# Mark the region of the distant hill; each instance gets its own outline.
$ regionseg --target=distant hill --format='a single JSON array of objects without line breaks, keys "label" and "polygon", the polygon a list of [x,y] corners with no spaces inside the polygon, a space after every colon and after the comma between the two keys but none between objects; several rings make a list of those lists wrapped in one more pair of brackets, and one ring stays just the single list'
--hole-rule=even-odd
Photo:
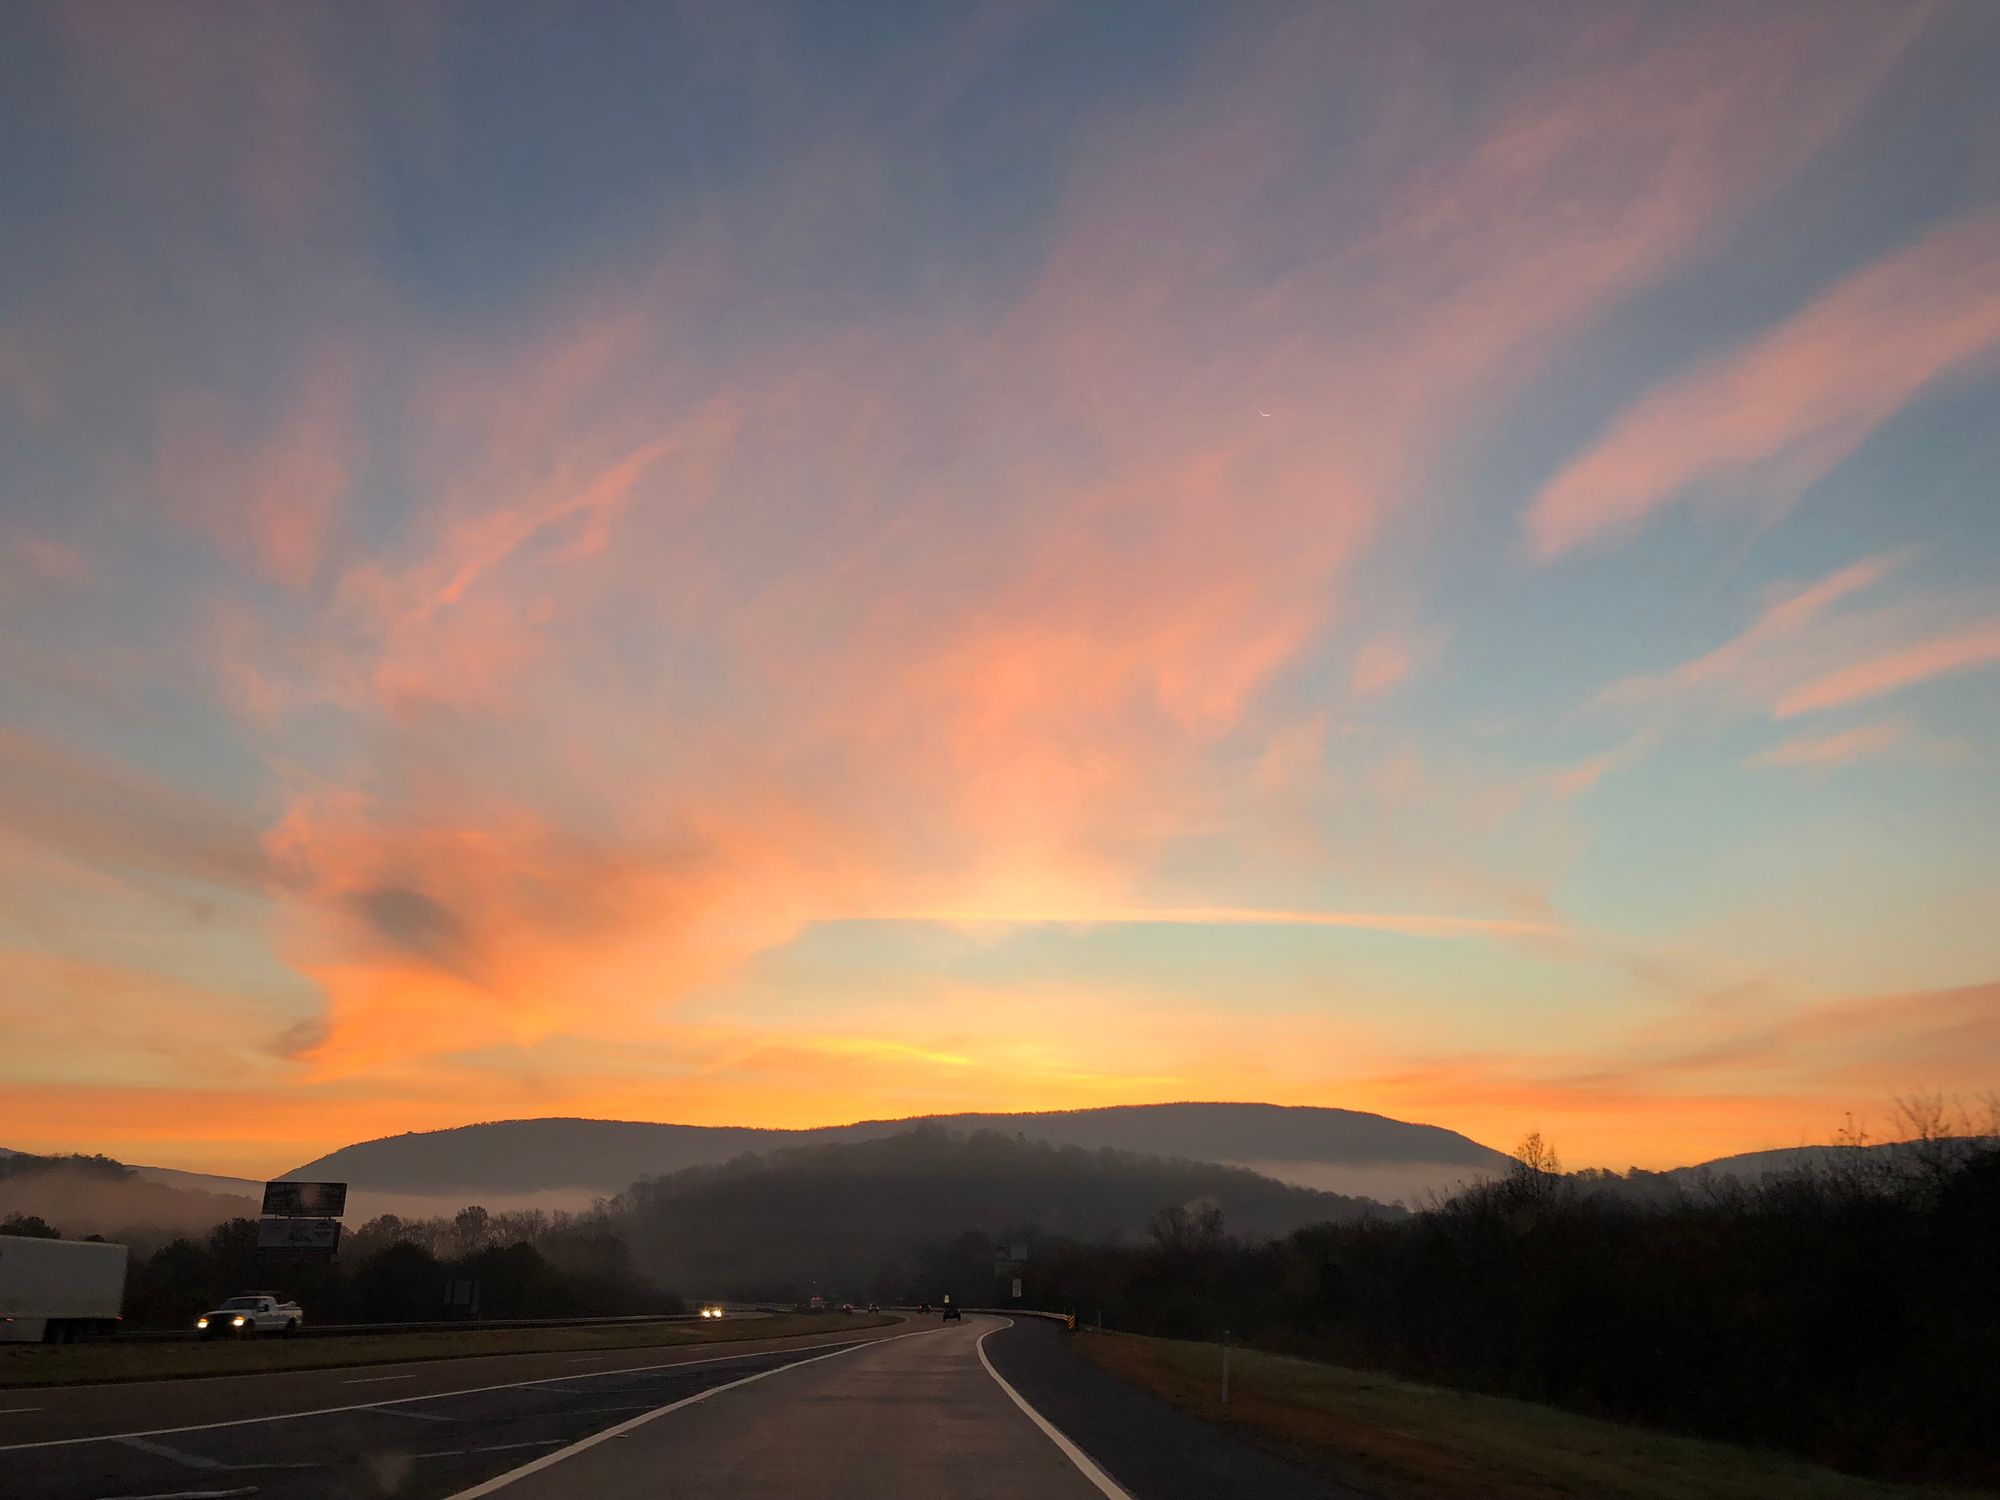
[{"label": "distant hill", "polygon": [[178,1189],[235,1196],[246,1196],[262,1200],[263,1182],[259,1180],[134,1164],[129,1164],[131,1169],[143,1179]]},{"label": "distant hill", "polygon": [[1990,1136],[1949,1137],[1926,1144],[1915,1142],[1879,1142],[1861,1146],[1839,1145],[1813,1145],[1742,1153],[1672,1170],[1665,1175],[1688,1186],[1703,1176],[1755,1183],[1771,1177],[1783,1177],[1803,1172],[1849,1170],[1909,1164],[1927,1150],[1957,1158],[1993,1143]]},{"label": "distant hill", "polygon": [[8,1151],[0,1154],[0,1219],[15,1214],[38,1216],[73,1239],[92,1233],[127,1242],[146,1244],[181,1234],[202,1233],[225,1219],[256,1213],[259,1204],[255,1197],[177,1187],[148,1178],[139,1171],[102,1156],[44,1156]]},{"label": "distant hill", "polygon": [[[118,1162],[108,1157],[73,1155],[43,1156],[0,1147],[0,1220],[13,1213],[37,1216],[73,1235],[96,1233],[146,1247],[180,1235],[200,1235],[224,1220],[257,1215],[262,1202],[263,1181]],[[466,1194],[401,1194],[361,1190],[349,1193],[345,1223],[353,1230],[382,1214],[412,1220],[451,1215],[470,1201]],[[596,1194],[575,1189],[566,1191],[478,1194],[481,1204],[494,1212],[571,1210],[587,1206]]]},{"label": "distant hill", "polygon": [[1287,1185],[1239,1168],[1028,1140],[988,1130],[959,1135],[933,1124],[866,1141],[793,1147],[639,1181],[614,1206],[638,1265],[666,1285],[700,1296],[802,1296],[813,1290],[859,1298],[883,1270],[923,1247],[973,1231],[1031,1244],[1040,1233],[1094,1240],[1108,1235],[1143,1236],[1150,1218],[1162,1209],[1205,1203],[1220,1207],[1229,1230],[1252,1237],[1273,1237],[1310,1223],[1403,1216],[1403,1210]]},{"label": "distant hill", "polygon": [[345,1147],[284,1174],[292,1178],[342,1180],[371,1193],[419,1194],[460,1199],[571,1191],[580,1198],[616,1193],[640,1177],[723,1162],[745,1153],[880,1139],[926,1122],[954,1131],[992,1130],[1092,1150],[1105,1148],[1241,1166],[1299,1186],[1401,1201],[1504,1170],[1509,1158],[1452,1131],[1350,1110],[1235,1103],[1175,1103],[1042,1113],[949,1115],[793,1130],[568,1119],[512,1120],[389,1137]]}]

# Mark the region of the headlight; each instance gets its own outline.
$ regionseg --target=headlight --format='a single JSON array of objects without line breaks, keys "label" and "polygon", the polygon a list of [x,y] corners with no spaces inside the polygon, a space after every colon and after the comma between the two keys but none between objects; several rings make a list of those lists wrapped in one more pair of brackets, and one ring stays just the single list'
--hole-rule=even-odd
[{"label": "headlight", "polygon": [[241,1327],[245,1325],[246,1319],[240,1315],[233,1318],[232,1325],[236,1327]]},{"label": "headlight", "polygon": [[206,1316],[198,1318],[196,1325],[197,1329],[204,1329],[208,1326],[209,1320]]}]

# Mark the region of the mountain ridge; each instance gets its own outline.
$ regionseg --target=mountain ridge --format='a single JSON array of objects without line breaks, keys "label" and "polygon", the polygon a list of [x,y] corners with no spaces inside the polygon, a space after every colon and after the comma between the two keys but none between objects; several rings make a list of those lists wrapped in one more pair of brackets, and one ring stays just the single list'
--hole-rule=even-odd
[{"label": "mountain ridge", "polygon": [[564,1189],[609,1195],[639,1178],[793,1146],[873,1140],[930,1124],[957,1131],[994,1130],[1061,1145],[1111,1149],[1243,1167],[1298,1186],[1378,1197],[1406,1197],[1506,1169],[1508,1157],[1454,1131],[1361,1111],[1242,1102],[1182,1101],[1021,1113],[973,1112],[871,1120],[799,1129],[549,1117],[484,1122],[437,1131],[403,1133],[343,1147],[282,1174],[295,1179],[325,1177],[348,1181],[355,1189],[399,1193],[515,1193]]}]

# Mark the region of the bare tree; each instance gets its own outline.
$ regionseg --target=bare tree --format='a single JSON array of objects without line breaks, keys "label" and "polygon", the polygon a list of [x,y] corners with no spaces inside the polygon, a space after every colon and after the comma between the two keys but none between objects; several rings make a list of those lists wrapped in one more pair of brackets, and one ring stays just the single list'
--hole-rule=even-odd
[{"label": "bare tree", "polygon": [[1546,1142],[1539,1131],[1532,1131],[1523,1138],[1512,1153],[1517,1164],[1517,1175],[1561,1176],[1562,1168],[1558,1154],[1552,1144]]}]

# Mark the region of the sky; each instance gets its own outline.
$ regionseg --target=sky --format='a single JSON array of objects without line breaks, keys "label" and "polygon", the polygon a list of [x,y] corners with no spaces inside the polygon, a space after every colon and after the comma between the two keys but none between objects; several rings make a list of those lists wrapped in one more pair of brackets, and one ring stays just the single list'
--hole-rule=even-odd
[{"label": "sky", "polygon": [[9,5],[0,41],[0,1144],[258,1176],[353,1140],[495,1118],[554,1115],[795,1126],[936,1112],[1214,1099],[1343,1106],[1448,1126],[1503,1148],[1539,1129],[1572,1165],[1661,1166],[1889,1126],[1897,1098],[2000,1088],[2000,10],[1975,3],[758,5]]}]

